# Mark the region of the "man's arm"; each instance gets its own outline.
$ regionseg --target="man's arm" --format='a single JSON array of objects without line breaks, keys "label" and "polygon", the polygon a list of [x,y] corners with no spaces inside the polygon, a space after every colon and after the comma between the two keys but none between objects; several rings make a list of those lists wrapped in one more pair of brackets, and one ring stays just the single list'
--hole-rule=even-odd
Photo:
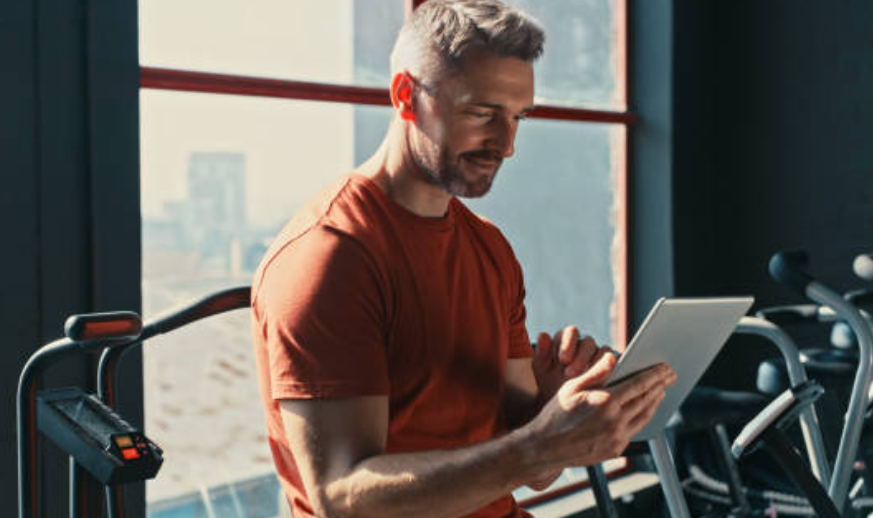
[{"label": "man's arm", "polygon": [[383,518],[414,516],[424,518],[449,518],[469,513],[507,494],[517,487],[539,479],[568,465],[585,465],[618,455],[632,436],[648,422],[673,375],[666,365],[647,371],[609,389],[587,390],[604,382],[615,365],[612,356],[604,356],[588,372],[568,381],[538,415],[526,425],[499,438],[458,449],[397,454],[384,454],[388,423],[388,398],[379,396],[332,400],[284,400],[281,404],[283,421],[307,495],[318,516],[331,517],[373,516]]},{"label": "man's arm", "polygon": [[[558,387],[571,377],[580,374],[589,368],[600,354],[606,354],[610,349],[599,347],[590,336],[581,337],[576,326],[568,326],[550,337],[545,333],[540,333],[537,340],[534,358],[508,359],[505,375],[505,395],[503,403],[503,410],[507,426],[510,430],[522,426],[538,414],[543,405],[553,396]],[[563,469],[557,468],[525,484],[537,491],[546,489],[559,477]]]},{"label": "man's arm", "polygon": [[527,423],[538,413],[544,402],[540,399],[540,392],[537,386],[530,358],[508,359],[504,377],[505,393],[503,403],[503,410],[507,429],[513,430]]},{"label": "man's arm", "polygon": [[568,326],[557,332],[551,337],[545,333],[539,333],[533,358],[508,359],[504,380],[505,392],[503,407],[507,428],[512,429],[517,428],[532,419],[565,381],[586,371],[595,363],[600,356],[610,351],[609,347],[601,347],[589,336],[581,336],[576,326]]},{"label": "man's arm", "polygon": [[388,418],[388,397],[371,396],[337,400],[285,400],[281,402],[283,421],[309,499],[317,515],[323,517],[371,516],[376,517],[452,517],[470,513],[507,494],[524,483],[532,467],[521,461],[525,448],[520,437],[507,437],[460,449],[384,455]]}]

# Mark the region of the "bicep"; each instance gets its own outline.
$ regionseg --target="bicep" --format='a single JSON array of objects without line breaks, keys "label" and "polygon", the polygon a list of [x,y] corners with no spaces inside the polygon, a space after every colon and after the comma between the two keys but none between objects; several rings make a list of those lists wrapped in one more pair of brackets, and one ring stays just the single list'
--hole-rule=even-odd
[{"label": "bicep", "polygon": [[508,359],[504,378],[505,392],[503,404],[508,427],[513,428],[522,424],[532,417],[537,405],[538,390],[533,371],[531,358]]},{"label": "bicep", "polygon": [[311,500],[323,494],[327,484],[342,478],[352,472],[356,464],[365,459],[383,453],[385,448],[388,426],[388,398],[384,396],[364,396],[340,399],[285,399],[280,402],[281,414],[287,437],[305,488]]}]

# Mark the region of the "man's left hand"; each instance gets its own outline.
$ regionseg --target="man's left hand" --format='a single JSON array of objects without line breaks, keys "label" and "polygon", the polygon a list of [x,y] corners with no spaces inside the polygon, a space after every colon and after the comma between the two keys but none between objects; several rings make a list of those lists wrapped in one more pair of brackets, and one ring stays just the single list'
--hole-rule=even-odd
[{"label": "man's left hand", "polygon": [[599,346],[591,336],[581,335],[575,326],[568,326],[551,336],[544,332],[539,334],[536,345],[536,349],[532,364],[535,377],[539,392],[539,399],[543,404],[552,397],[566,380],[578,376],[586,371],[604,354],[611,354],[611,348],[604,346]]}]

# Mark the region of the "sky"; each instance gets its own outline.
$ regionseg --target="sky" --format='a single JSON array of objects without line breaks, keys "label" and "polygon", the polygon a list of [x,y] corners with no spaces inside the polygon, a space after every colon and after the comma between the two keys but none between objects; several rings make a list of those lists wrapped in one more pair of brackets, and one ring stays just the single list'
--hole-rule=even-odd
[{"label": "sky", "polygon": [[[248,220],[255,224],[273,224],[290,216],[288,207],[310,196],[326,180],[348,170],[353,164],[353,113],[351,105],[207,94],[144,90],[141,94],[141,146],[143,215],[147,218],[161,217],[164,202],[185,198],[188,156],[193,151],[243,152],[246,156]],[[353,71],[352,36],[352,3],[347,0],[261,0],[246,2],[226,0],[141,0],[140,5],[140,65],[349,84]],[[190,20],[204,20],[193,27]]]}]

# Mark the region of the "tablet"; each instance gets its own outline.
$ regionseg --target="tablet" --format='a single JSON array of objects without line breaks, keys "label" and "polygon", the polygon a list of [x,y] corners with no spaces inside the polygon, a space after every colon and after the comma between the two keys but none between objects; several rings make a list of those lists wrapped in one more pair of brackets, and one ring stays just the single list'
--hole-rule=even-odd
[{"label": "tablet", "polygon": [[656,303],[623,353],[606,385],[613,385],[633,374],[662,362],[669,364],[677,374],[677,382],[667,389],[665,397],[649,424],[632,439],[636,441],[651,439],[662,430],[703,374],[753,303],[753,297],[730,297],[726,298],[662,298]]}]

